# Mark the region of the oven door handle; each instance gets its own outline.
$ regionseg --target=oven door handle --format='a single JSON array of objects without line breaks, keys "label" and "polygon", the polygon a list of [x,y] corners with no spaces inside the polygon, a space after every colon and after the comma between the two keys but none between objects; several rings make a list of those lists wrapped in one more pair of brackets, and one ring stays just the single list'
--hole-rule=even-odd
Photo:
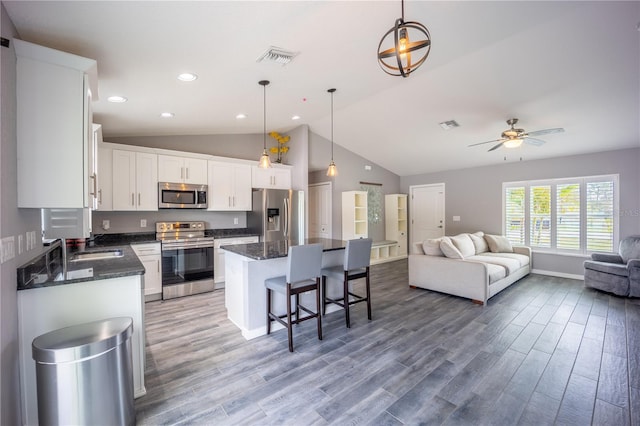
[{"label": "oven door handle", "polygon": [[179,249],[186,250],[194,248],[214,248],[213,242],[207,242],[200,242],[188,243],[186,244],[182,242],[181,243],[163,242],[161,246],[161,251],[170,250],[174,250]]}]

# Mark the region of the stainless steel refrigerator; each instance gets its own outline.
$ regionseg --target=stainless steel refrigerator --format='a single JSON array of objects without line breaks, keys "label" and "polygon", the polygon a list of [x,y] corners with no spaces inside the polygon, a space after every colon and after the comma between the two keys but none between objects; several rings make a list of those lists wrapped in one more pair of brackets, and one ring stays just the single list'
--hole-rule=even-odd
[{"label": "stainless steel refrigerator", "polygon": [[251,232],[258,234],[261,242],[289,240],[303,243],[305,236],[305,206],[304,191],[269,189],[254,189],[252,195],[252,211],[247,213],[247,226]]}]

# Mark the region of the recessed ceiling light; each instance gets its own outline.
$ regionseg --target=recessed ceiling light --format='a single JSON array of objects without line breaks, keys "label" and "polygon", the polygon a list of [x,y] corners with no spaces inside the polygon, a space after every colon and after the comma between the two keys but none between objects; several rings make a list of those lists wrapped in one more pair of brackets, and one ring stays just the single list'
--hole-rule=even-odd
[{"label": "recessed ceiling light", "polygon": [[126,97],[120,96],[111,96],[107,98],[108,101],[114,103],[123,103],[127,101],[128,100]]},{"label": "recessed ceiling light", "polygon": [[181,73],[183,74],[179,74],[177,78],[182,81],[189,82],[196,80],[199,77],[195,74],[191,73]]},{"label": "recessed ceiling light", "polygon": [[299,115],[295,115],[290,118],[293,120],[299,120],[301,117]]},{"label": "recessed ceiling light", "polygon": [[163,118],[173,118],[175,114],[170,112],[164,112],[159,115]]},{"label": "recessed ceiling light", "polygon": [[243,119],[247,118],[247,115],[242,113],[241,113],[237,115],[236,114],[236,119]]}]

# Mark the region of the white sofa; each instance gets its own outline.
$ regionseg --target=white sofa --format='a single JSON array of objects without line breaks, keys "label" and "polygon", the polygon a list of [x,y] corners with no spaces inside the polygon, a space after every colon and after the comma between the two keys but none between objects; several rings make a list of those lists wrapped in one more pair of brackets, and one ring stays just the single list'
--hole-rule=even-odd
[{"label": "white sofa", "polygon": [[443,237],[414,244],[408,259],[409,285],[471,299],[477,303],[486,304],[489,298],[530,273],[531,267],[531,248],[522,246],[512,246],[505,237],[485,234],[481,232],[470,234],[466,233],[451,237]]}]

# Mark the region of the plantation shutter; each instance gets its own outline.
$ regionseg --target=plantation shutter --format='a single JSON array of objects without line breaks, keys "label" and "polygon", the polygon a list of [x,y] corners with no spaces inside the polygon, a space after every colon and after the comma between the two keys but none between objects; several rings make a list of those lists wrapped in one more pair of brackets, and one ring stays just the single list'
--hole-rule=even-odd
[{"label": "plantation shutter", "polygon": [[599,182],[588,182],[586,185],[586,242],[587,250],[592,251],[613,251],[614,201],[614,181],[601,181]]},{"label": "plantation shutter", "polygon": [[507,187],[505,190],[505,235],[512,244],[517,244],[521,245],[525,243],[525,187]]},{"label": "plantation shutter", "polygon": [[551,248],[551,185],[545,185],[543,186],[530,186],[530,217],[529,221],[530,225],[530,246]]},{"label": "plantation shutter", "polygon": [[580,183],[571,183],[569,184],[558,184],[556,188],[556,224],[557,228],[556,241],[556,247],[560,249],[580,250]]}]

